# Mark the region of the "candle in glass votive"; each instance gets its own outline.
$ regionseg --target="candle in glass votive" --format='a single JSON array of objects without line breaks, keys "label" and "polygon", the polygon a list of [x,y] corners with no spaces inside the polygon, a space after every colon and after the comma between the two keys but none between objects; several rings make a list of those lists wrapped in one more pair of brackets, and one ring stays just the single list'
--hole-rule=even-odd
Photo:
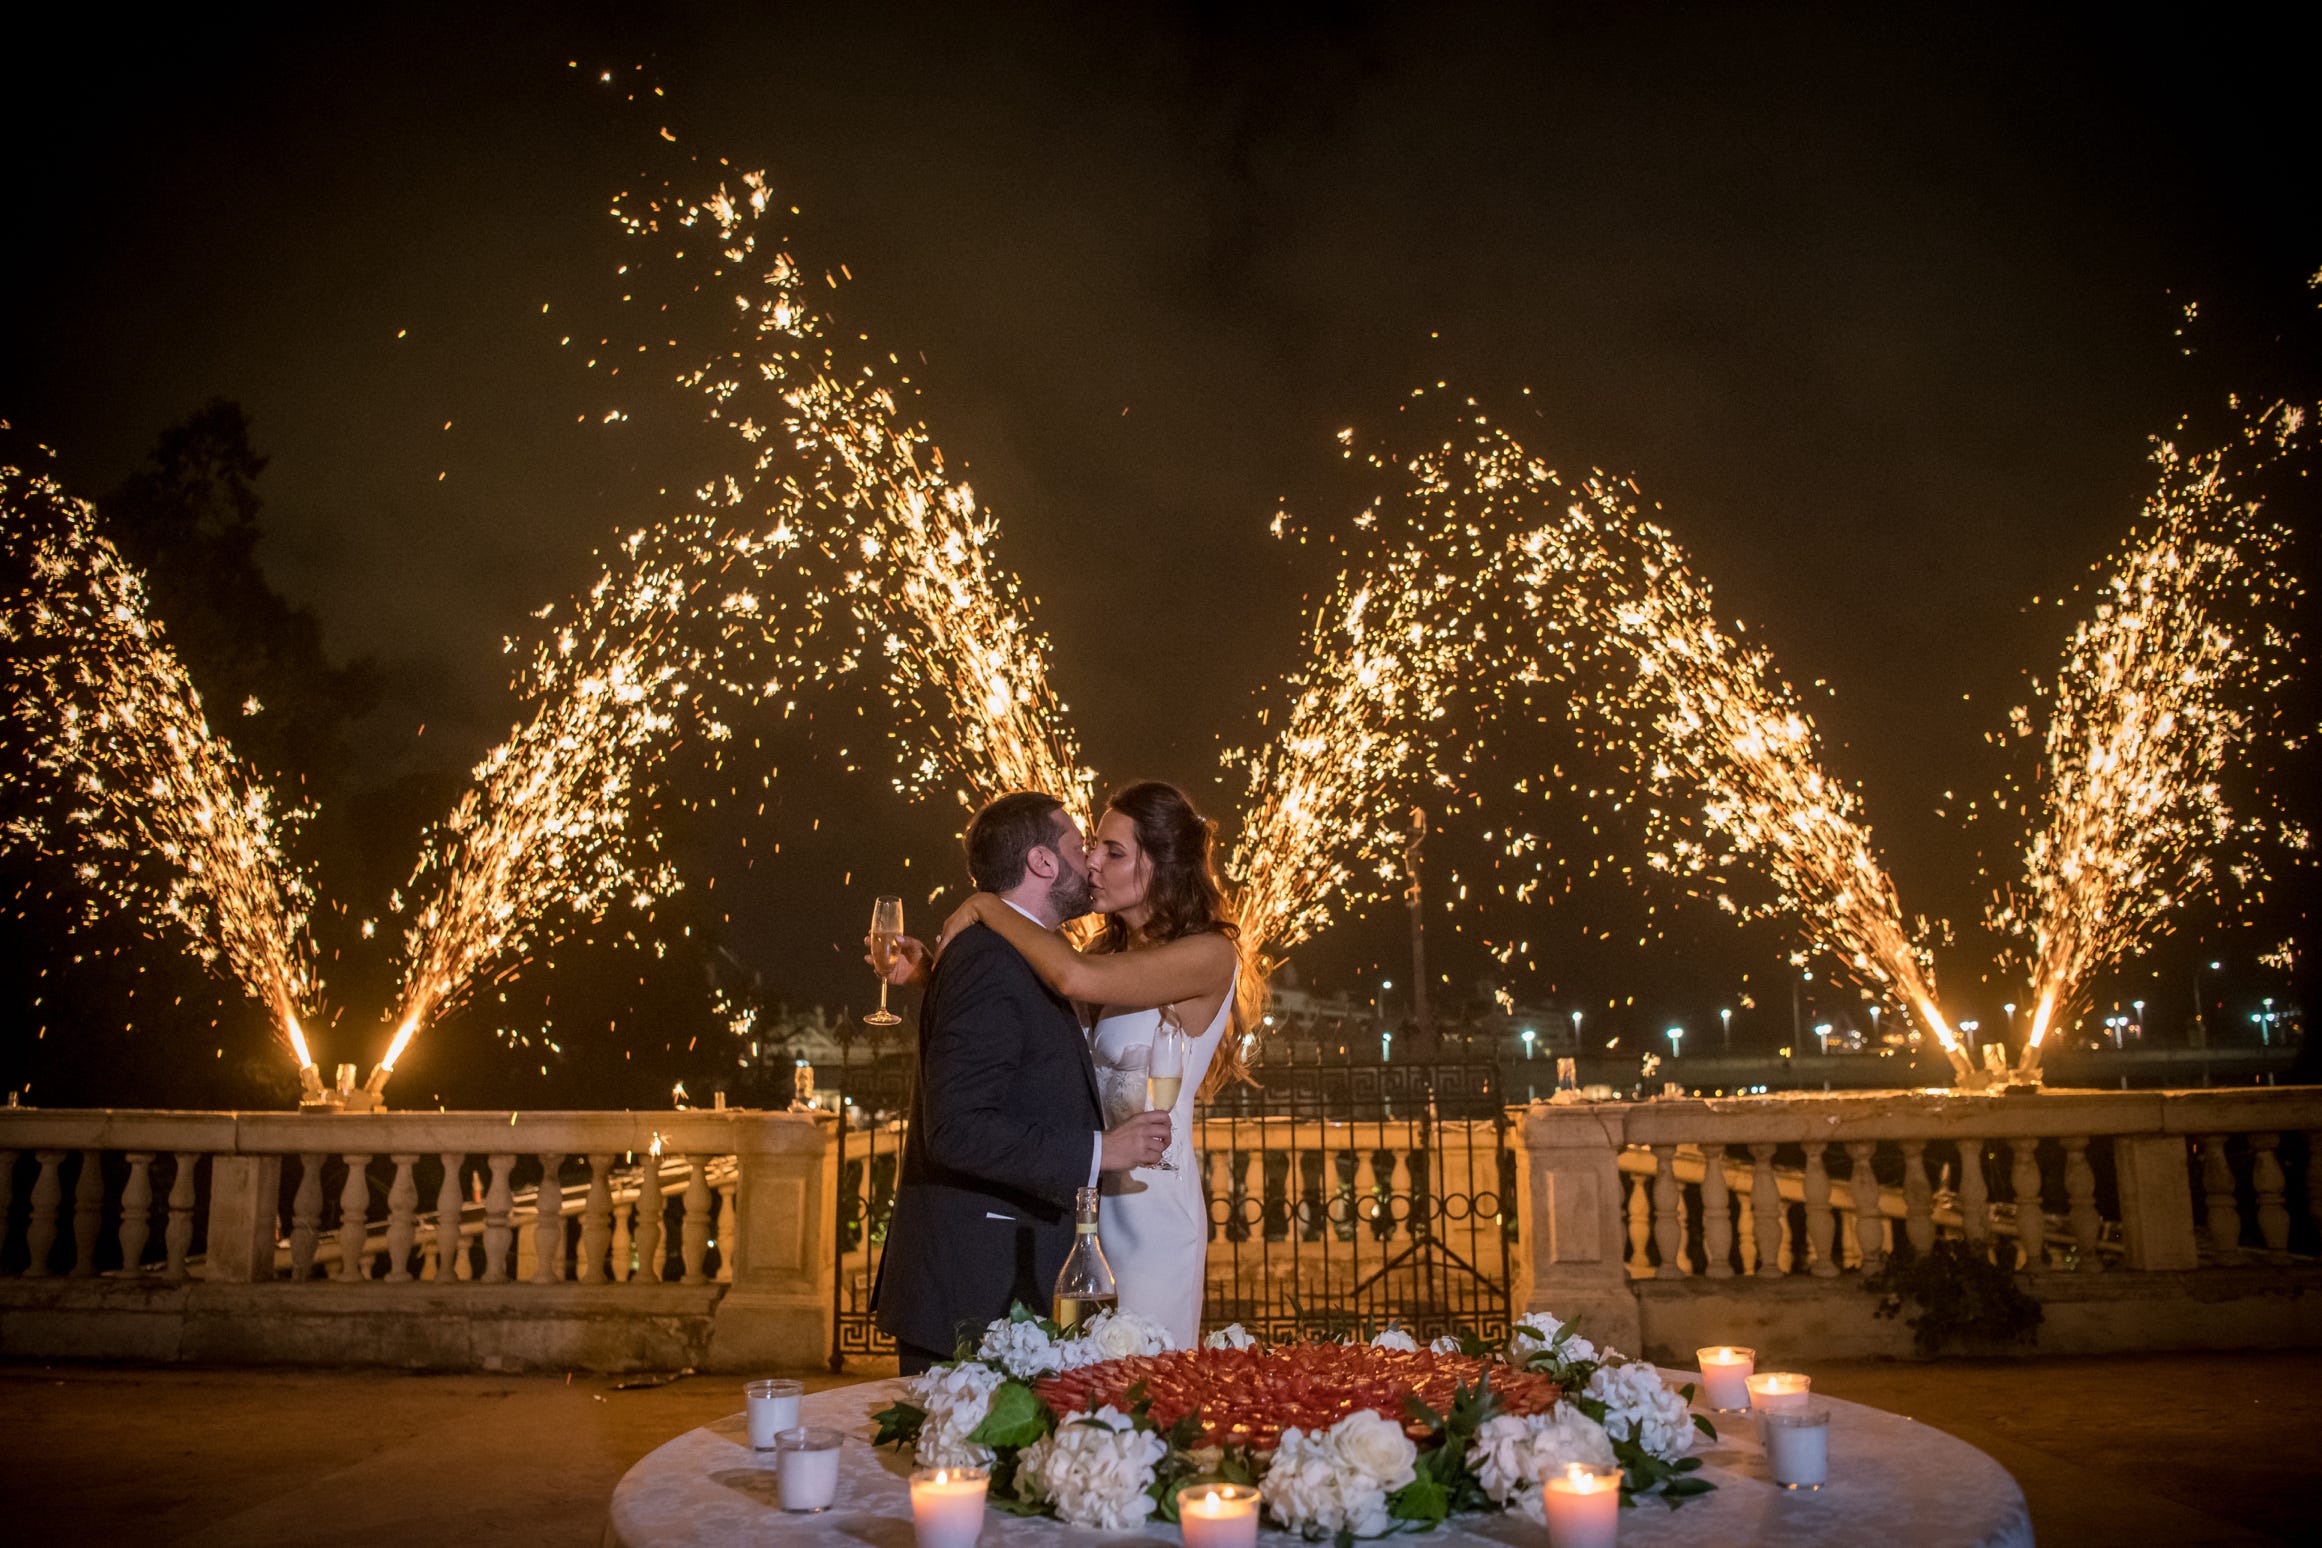
[{"label": "candle in glass votive", "polygon": [[1811,1378],[1803,1374],[1784,1372],[1751,1374],[1746,1380],[1750,1408],[1760,1412],[1802,1407],[1809,1399]]},{"label": "candle in glass votive", "polygon": [[802,1385],[797,1380],[755,1380],[744,1385],[749,1444],[754,1451],[775,1450],[777,1434],[798,1426],[798,1414]]},{"label": "candle in glass votive", "polygon": [[988,1471],[977,1466],[945,1469],[920,1469],[911,1475],[910,1486],[917,1548],[972,1548],[982,1529],[989,1478]]},{"label": "candle in glass votive", "polygon": [[1697,1350],[1704,1400],[1714,1410],[1729,1412],[1744,1410],[1750,1406],[1751,1396],[1748,1382],[1754,1371],[1754,1350],[1735,1346],[1714,1346]]},{"label": "candle in glass votive", "polygon": [[1760,1416],[1769,1473],[1774,1482],[1786,1489],[1819,1490],[1827,1480],[1829,1431],[1831,1412],[1827,1403],[1803,1402],[1796,1406],[1768,1412]]},{"label": "candle in glass votive", "polygon": [[1543,1501],[1550,1548],[1614,1548],[1618,1528],[1623,1472],[1619,1466],[1570,1462],[1542,1479]]},{"label": "candle in glass votive", "polygon": [[1254,1548],[1258,1526],[1259,1491],[1252,1487],[1228,1484],[1197,1484],[1187,1488],[1178,1495],[1179,1520],[1186,1548]]},{"label": "candle in glass votive", "polygon": [[832,1506],[837,1489],[842,1432],[817,1428],[788,1428],[776,1436],[777,1481],[782,1509],[786,1511],[822,1511]]}]

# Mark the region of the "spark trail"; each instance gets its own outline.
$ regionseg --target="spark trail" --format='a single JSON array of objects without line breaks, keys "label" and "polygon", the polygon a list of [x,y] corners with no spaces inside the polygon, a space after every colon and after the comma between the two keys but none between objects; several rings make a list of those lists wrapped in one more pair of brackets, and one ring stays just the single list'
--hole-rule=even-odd
[{"label": "spark trail", "polygon": [[262,1005],[312,1090],[319,1089],[300,1017],[320,997],[308,927],[314,888],[287,848],[305,811],[278,806],[268,786],[210,725],[200,694],[148,606],[143,576],[97,528],[95,511],[39,472],[0,467],[0,524],[19,590],[0,613],[9,709],[46,784],[31,815],[8,827],[3,841],[66,859],[91,895],[87,918],[109,903],[153,931],[182,930],[202,963],[234,980]]}]

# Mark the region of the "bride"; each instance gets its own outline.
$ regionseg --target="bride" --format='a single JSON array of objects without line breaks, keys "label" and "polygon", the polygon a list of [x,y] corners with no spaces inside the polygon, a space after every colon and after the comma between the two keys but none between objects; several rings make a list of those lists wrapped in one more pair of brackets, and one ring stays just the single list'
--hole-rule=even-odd
[{"label": "bride", "polygon": [[1104,916],[1100,930],[1082,951],[990,894],[975,894],[944,923],[943,940],[978,921],[1002,934],[1051,988],[1082,1005],[1108,1128],[1147,1106],[1147,1071],[1164,1023],[1184,1034],[1183,1078],[1172,1109],[1167,1168],[1104,1174],[1099,1239],[1119,1283],[1119,1306],[1166,1327],[1176,1347],[1191,1347],[1199,1336],[1209,1218],[1190,1138],[1195,1108],[1232,1080],[1250,1080],[1242,1054],[1242,1032],[1252,1018],[1235,1003],[1246,976],[1240,936],[1212,867],[1213,826],[1181,789],[1161,781],[1144,781],[1124,787],[1109,799],[1088,856],[1094,910]]}]

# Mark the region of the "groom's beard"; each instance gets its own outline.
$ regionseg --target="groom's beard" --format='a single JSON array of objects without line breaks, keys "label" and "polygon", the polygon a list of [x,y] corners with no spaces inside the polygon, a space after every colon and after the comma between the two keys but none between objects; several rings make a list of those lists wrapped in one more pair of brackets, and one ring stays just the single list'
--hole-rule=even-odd
[{"label": "groom's beard", "polygon": [[1093,902],[1094,890],[1092,881],[1087,875],[1062,871],[1052,883],[1048,893],[1048,903],[1060,921],[1070,921],[1087,913]]}]

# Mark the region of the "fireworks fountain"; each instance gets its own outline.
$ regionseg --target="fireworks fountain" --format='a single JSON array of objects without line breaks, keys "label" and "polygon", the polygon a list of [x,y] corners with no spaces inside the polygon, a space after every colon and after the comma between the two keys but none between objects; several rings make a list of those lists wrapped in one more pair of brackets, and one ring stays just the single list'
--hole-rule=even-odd
[{"label": "fireworks fountain", "polygon": [[[2227,447],[2188,457],[2166,442],[2155,445],[2156,483],[2132,532],[2067,646],[2050,695],[2036,791],[2013,799],[2032,823],[2020,883],[1997,892],[1988,912],[1993,929],[2012,941],[2031,987],[2032,1019],[2020,1066],[2024,1079],[2036,1076],[2046,1036],[2083,1009],[2095,979],[2152,939],[2185,902],[2217,886],[2217,850],[2241,846],[2245,879],[2262,875],[2262,843],[2270,838],[2297,852],[2308,847],[2304,830],[2277,817],[2233,810],[2221,779],[2262,726],[2257,705],[2288,681],[2296,642],[2275,619],[2295,602],[2299,587],[2279,559],[2291,536],[2242,488],[2260,468],[2295,451],[2305,415],[2298,407],[2276,404],[2247,421]],[[2018,735],[2032,735],[2031,711],[2020,707],[2013,716]]]},{"label": "fireworks fountain", "polygon": [[203,962],[234,979],[261,1004],[297,1063],[308,1096],[321,1096],[320,1078],[299,1017],[320,998],[307,927],[314,889],[287,849],[304,811],[279,807],[267,785],[210,725],[202,701],[158,621],[149,616],[143,578],[96,527],[96,513],[43,473],[0,467],[0,530],[24,588],[0,614],[11,719],[27,736],[32,764],[46,779],[35,811],[6,830],[5,841],[71,857],[75,877],[91,892],[91,913],[106,902],[155,929],[182,930]]}]

